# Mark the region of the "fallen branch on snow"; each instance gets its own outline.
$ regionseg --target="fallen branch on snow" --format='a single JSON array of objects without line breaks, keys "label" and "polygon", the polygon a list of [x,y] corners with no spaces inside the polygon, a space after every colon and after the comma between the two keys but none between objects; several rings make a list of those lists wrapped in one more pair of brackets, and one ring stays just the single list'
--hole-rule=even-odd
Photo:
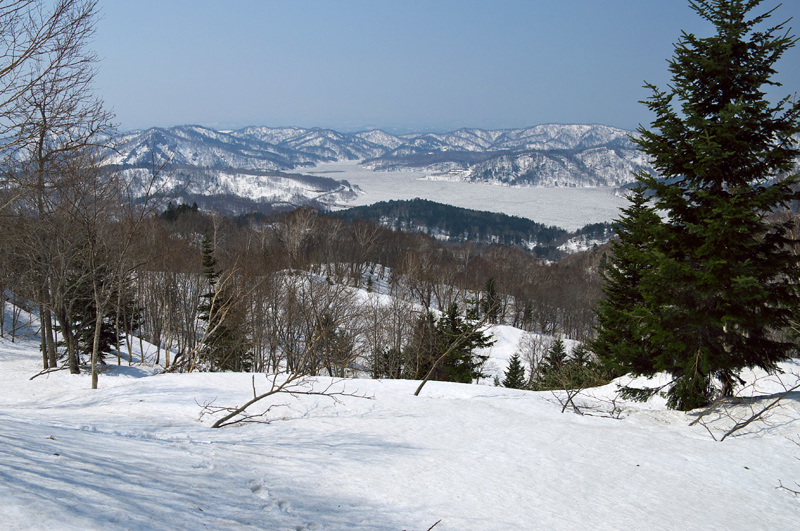
[{"label": "fallen branch on snow", "polygon": [[287,394],[294,397],[301,395],[324,396],[331,398],[335,403],[340,403],[339,397],[353,397],[373,400],[373,396],[347,392],[343,389],[339,391],[334,390],[334,386],[342,380],[333,381],[321,389],[314,389],[315,381],[302,374],[291,374],[284,380],[279,382],[279,374],[273,374],[270,378],[267,374],[267,379],[270,383],[270,388],[265,392],[259,394],[256,389],[255,374],[252,379],[253,398],[241,406],[214,406],[213,402],[203,405],[200,418],[207,414],[214,415],[224,412],[228,413],[215,422],[211,427],[218,428],[239,423],[256,422],[267,423],[266,414],[275,407],[287,406],[284,404],[272,404],[267,409],[256,414],[246,413],[247,409],[259,402],[271,396],[279,394]]}]

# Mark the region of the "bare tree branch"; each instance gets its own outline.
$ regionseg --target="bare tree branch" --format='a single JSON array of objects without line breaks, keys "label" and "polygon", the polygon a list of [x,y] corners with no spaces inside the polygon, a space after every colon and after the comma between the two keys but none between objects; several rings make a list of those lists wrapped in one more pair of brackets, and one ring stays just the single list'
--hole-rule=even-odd
[{"label": "bare tree branch", "polygon": [[354,397],[368,399],[373,399],[368,395],[331,390],[340,381],[332,381],[322,389],[314,389],[313,383],[308,387],[310,381],[308,375],[301,372],[285,373],[286,379],[279,380],[280,374],[274,374],[266,377],[270,384],[269,390],[260,394],[256,392],[255,374],[252,378],[253,398],[240,406],[230,407],[220,407],[207,404],[203,407],[203,413],[217,413],[225,411],[229,413],[215,421],[211,428],[218,428],[244,422],[252,422],[254,418],[263,418],[274,407],[280,406],[275,404],[271,405],[263,412],[256,414],[246,414],[247,409],[259,402],[271,396],[283,393],[293,396],[305,395],[314,396],[326,396],[338,403],[338,396]]},{"label": "bare tree branch", "polygon": [[764,414],[776,407],[788,394],[800,388],[800,382],[798,384],[788,389],[784,392],[780,394],[771,402],[756,413],[748,418],[740,422],[738,422],[729,430],[728,430],[720,440],[720,442],[724,441],[728,436],[756,421],[762,418]]}]

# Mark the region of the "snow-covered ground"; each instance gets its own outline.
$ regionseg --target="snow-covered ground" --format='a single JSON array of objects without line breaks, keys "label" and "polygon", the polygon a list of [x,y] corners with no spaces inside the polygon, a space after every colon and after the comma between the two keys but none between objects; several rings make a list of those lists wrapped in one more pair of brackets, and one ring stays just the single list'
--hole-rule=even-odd
[{"label": "snow-covered ground", "polygon": [[[615,386],[586,391],[580,400],[585,416],[563,412],[556,395],[474,385],[429,382],[419,397],[412,396],[418,381],[345,380],[334,385],[360,397],[279,396],[269,403],[286,405],[270,412],[271,423],[211,429],[214,417],[201,416],[201,405],[236,406],[252,396],[252,375],[228,373],[161,374],[150,365],[112,366],[100,377],[99,390],[90,390],[90,376],[56,372],[33,379],[41,364],[33,329],[15,343],[0,338],[0,528],[71,530],[196,530],[200,529],[335,530],[426,530],[439,521],[434,530],[617,529],[796,529],[800,520],[800,499],[777,486],[797,487],[800,476],[800,408],[797,394],[790,395],[776,414],[719,443],[701,425],[689,426],[695,415],[665,410],[662,400],[647,404],[615,403],[622,408],[611,416]],[[523,332],[499,326],[491,356],[503,367]],[[719,434],[729,420],[711,420],[710,431]],[[264,374],[254,378],[259,391],[267,386]],[[787,370],[800,371],[799,364],[786,364]],[[781,389],[774,381],[764,391]],[[332,381],[319,377],[316,386]]]},{"label": "snow-covered ground", "polygon": [[365,193],[345,202],[340,206],[356,206],[367,205],[382,201],[396,200],[425,199],[464,208],[502,213],[526,218],[548,225],[553,225],[569,230],[576,230],[588,224],[614,220],[620,216],[619,209],[628,205],[627,199],[614,194],[615,188],[512,187],[497,185],[430,179],[429,173],[409,171],[383,172],[366,168],[353,161],[320,164],[310,169],[304,169],[302,173],[328,177],[339,180],[347,180],[350,184],[359,186]]}]

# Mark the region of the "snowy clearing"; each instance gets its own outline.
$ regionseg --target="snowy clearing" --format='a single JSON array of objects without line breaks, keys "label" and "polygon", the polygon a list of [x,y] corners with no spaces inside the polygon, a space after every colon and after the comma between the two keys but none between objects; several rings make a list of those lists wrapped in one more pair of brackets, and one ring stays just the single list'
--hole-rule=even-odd
[{"label": "snowy clearing", "polygon": [[[647,404],[623,403],[620,418],[609,417],[615,384],[585,392],[579,401],[586,415],[563,413],[555,395],[476,385],[429,382],[419,398],[412,395],[418,381],[340,380],[335,385],[368,398],[307,396],[274,398],[271,422],[211,430],[212,417],[199,418],[202,404],[237,405],[252,397],[251,375],[231,373],[160,374],[151,365],[112,367],[100,377],[100,389],[91,391],[89,375],[70,375],[64,370],[30,379],[41,365],[36,338],[30,333],[15,343],[0,338],[0,498],[0,528],[9,529],[107,530],[112,529],[426,530],[439,520],[436,530],[581,529],[795,529],[800,519],[800,499],[778,485],[797,488],[800,472],[798,392],[789,396],[776,414],[719,444],[703,426],[688,426],[695,415],[664,410],[662,400]],[[503,367],[520,335],[509,327],[495,329],[500,340],[491,353]],[[722,429],[727,419],[712,420],[711,429]],[[267,387],[264,375],[255,376],[257,388]],[[330,378],[317,378],[315,385],[326,385]],[[799,364],[787,364],[786,369],[799,372]],[[766,392],[781,390],[774,380]]]}]

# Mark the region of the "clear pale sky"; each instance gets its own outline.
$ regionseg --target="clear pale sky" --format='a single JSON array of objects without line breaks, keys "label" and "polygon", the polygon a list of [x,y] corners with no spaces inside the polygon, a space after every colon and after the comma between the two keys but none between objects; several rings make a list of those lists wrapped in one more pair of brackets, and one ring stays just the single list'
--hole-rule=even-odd
[{"label": "clear pale sky", "polygon": [[[92,48],[101,56],[95,89],[116,114],[121,130],[194,123],[222,129],[251,125],[321,127],[350,131],[379,127],[393,132],[448,131],[464,127],[492,129],[523,127],[546,123],[596,123],[632,129],[653,119],[640,100],[650,95],[642,86],[645,80],[664,88],[669,79],[667,63],[682,29],[703,36],[712,30],[682,0],[239,0],[100,0],[101,14]],[[777,64],[783,86],[770,94],[783,96],[800,92],[800,49],[794,47]],[[793,34],[800,35],[800,0],[786,0],[770,21],[792,19]],[[764,0],[758,13],[780,4],[779,0]]]}]

